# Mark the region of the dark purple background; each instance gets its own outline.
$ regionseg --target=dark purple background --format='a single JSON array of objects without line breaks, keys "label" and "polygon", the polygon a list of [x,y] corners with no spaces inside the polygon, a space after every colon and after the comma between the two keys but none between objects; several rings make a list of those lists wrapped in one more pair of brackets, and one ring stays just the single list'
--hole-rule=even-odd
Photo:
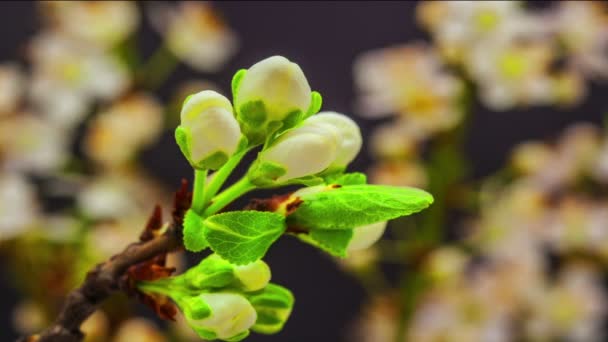
[{"label": "dark purple background", "polygon": [[[306,74],[312,87],[323,95],[325,108],[351,114],[356,93],[353,87],[351,68],[354,58],[361,52],[390,45],[428,38],[414,24],[414,2],[225,2],[216,4],[230,25],[238,34],[242,43],[238,55],[231,60],[223,72],[215,75],[203,75],[228,91],[232,73],[270,55],[281,54],[299,63]],[[356,316],[364,295],[362,288],[349,276],[340,272],[332,260],[314,249],[290,238],[283,238],[270,250],[267,259],[273,271],[273,280],[290,288],[296,296],[295,310],[284,331],[275,336],[252,335],[249,341],[347,341],[348,326]],[[489,112],[476,102],[474,106],[475,113],[467,146],[467,152],[473,164],[474,177],[479,177],[491,173],[502,165],[510,149],[515,143],[526,139],[555,137],[561,129],[574,122],[584,121],[601,122],[602,114],[608,112],[608,101],[604,99],[608,87],[595,84],[587,101],[575,110],[560,110],[552,108],[539,108],[497,113]],[[3,2],[0,6],[0,61],[23,57],[23,43],[40,27],[34,3]],[[150,171],[168,184],[177,185],[181,177],[190,177],[191,171],[176,147],[171,133],[167,133],[159,143],[144,154],[143,161]],[[5,278],[0,283],[0,341],[11,341],[15,336],[10,326],[11,309],[18,299],[17,293],[8,286]],[[180,81],[192,78],[197,73],[181,65],[160,92],[165,98]],[[160,41],[145,22],[140,31],[140,46],[146,54],[151,53]],[[371,160],[364,150],[352,166],[352,170],[365,170]],[[375,123],[353,116],[362,126],[364,134],[369,134]],[[0,268],[0,276],[6,276]]]}]

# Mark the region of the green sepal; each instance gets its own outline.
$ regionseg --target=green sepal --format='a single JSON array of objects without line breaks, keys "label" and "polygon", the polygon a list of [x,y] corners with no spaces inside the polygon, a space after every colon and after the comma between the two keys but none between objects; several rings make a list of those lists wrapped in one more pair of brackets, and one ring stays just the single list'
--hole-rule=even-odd
[{"label": "green sepal", "polygon": [[281,131],[280,129],[279,133],[283,132],[288,129],[292,128],[298,125],[303,119],[303,112],[300,110],[294,110],[288,114],[282,122]]},{"label": "green sepal", "polygon": [[337,173],[328,175],[324,177],[325,184],[331,184],[343,186],[352,185],[358,185],[367,184],[367,177],[365,174],[358,172],[351,173]]},{"label": "green sepal", "polygon": [[217,335],[215,332],[200,327],[192,326],[193,325],[189,326],[194,330],[201,339],[209,341],[212,341],[217,339]]},{"label": "green sepal", "polygon": [[295,178],[290,180],[286,182],[284,182],[278,185],[284,186],[285,185],[297,185],[314,186],[324,184],[324,182],[323,178],[312,175],[311,175],[303,177],[297,178]]},{"label": "green sepal", "polygon": [[249,336],[250,332],[249,330],[248,330],[241,333],[227,339],[225,339],[225,341],[232,342],[237,342],[242,340]]},{"label": "green sepal", "polygon": [[211,309],[208,305],[199,294],[192,296],[176,296],[172,297],[176,302],[183,312],[186,317],[191,320],[198,320],[207,318],[212,314]]},{"label": "green sepal", "polygon": [[181,126],[178,126],[175,130],[175,138],[176,142],[185,158],[186,158],[191,165],[193,164],[190,158],[191,155],[189,145],[190,147],[191,137],[188,131]]},{"label": "green sepal", "polygon": [[229,157],[225,152],[221,151],[216,151],[208,157],[193,165],[195,169],[204,170],[206,169],[211,170],[216,170],[220,168],[228,161]]},{"label": "green sepal", "polygon": [[183,232],[184,245],[187,250],[194,252],[198,252],[208,247],[208,244],[204,236],[204,226],[202,217],[197,214],[193,209],[189,209],[184,217]]},{"label": "green sepal", "polygon": [[347,256],[347,248],[353,236],[353,230],[351,229],[332,230],[322,229],[311,229],[308,234],[299,234],[297,235],[301,240],[314,246],[334,256],[343,258]]},{"label": "green sepal", "polygon": [[231,88],[233,96],[233,100],[236,99],[241,82],[243,78],[247,72],[247,69],[239,69],[234,75],[232,79],[231,86]]},{"label": "green sepal", "polygon": [[276,179],[277,179],[286,174],[287,170],[279,164],[267,161],[260,162],[258,158],[252,166],[250,170],[247,175],[252,184],[256,185],[258,187],[270,187],[276,184]]},{"label": "green sepal", "polygon": [[221,288],[231,285],[236,279],[234,273],[234,265],[218,256],[219,255],[212,254],[204,259],[196,266],[190,269],[181,276],[177,276],[182,279],[182,283],[190,289],[199,292],[204,289],[217,288]]},{"label": "green sepal", "polygon": [[264,125],[267,120],[267,115],[264,103],[260,99],[255,101],[251,101],[241,105],[238,111],[238,116],[239,122],[254,130],[262,130]]},{"label": "green sepal", "polygon": [[422,190],[408,187],[395,187],[379,185],[366,185],[362,184],[336,187],[330,190],[305,194],[300,197],[303,202],[288,218],[288,223],[306,228],[325,229],[349,229],[413,214],[426,208],[433,202],[433,197],[428,193]]},{"label": "green sepal", "polygon": [[264,334],[274,334],[280,331],[288,319],[292,310],[294,303],[294,298],[291,292],[287,289],[281,286],[274,284],[268,284],[264,290],[248,297],[249,301],[257,312],[257,319],[255,325],[250,329],[256,332]]},{"label": "green sepal", "polygon": [[204,232],[209,245],[214,252],[231,263],[238,265],[244,265],[261,259],[266,253],[271,244],[282,235],[286,228],[284,216],[272,212],[250,211],[235,211],[213,215],[206,219],[204,223],[205,227]]},{"label": "green sepal", "polygon": [[311,94],[311,102],[309,107],[303,118],[304,119],[309,117],[319,112],[322,106],[322,98],[321,94],[316,91],[312,91]]}]

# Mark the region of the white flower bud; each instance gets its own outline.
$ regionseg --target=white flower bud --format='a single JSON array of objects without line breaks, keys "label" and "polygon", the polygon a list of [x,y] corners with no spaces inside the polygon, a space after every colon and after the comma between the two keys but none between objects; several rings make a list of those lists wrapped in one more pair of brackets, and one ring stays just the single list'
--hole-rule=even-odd
[{"label": "white flower bud", "polygon": [[208,306],[211,312],[210,316],[199,320],[189,320],[189,324],[195,328],[195,330],[204,331],[205,335],[214,334],[216,339],[230,339],[236,336],[247,332],[255,323],[257,319],[257,314],[255,310],[248,300],[242,296],[234,293],[205,293],[200,296]]},{"label": "white flower bud", "polygon": [[269,282],[271,277],[271,273],[270,269],[266,263],[261,260],[242,266],[236,266],[234,272],[235,275],[241,283],[243,290],[249,292],[260,290],[264,288]]},{"label": "white flower bud", "polygon": [[287,132],[278,138],[274,145],[260,155],[259,162],[269,162],[274,163],[285,169],[285,173],[275,180],[281,182],[296,178],[312,175],[320,172],[328,168],[335,159],[339,144],[339,135],[336,130],[326,125],[315,127],[302,126]]},{"label": "white flower bud", "polygon": [[358,154],[362,146],[362,136],[358,125],[350,118],[342,114],[327,111],[329,112],[322,112],[307,119],[304,124],[306,126],[312,126],[327,125],[331,126],[337,130],[340,136],[340,144],[337,153],[336,158],[332,164],[333,166],[344,167],[348,165]]},{"label": "white flower bud", "polygon": [[176,132],[176,136],[181,149],[194,167],[216,169],[223,165],[228,158],[237,150],[241,137],[240,127],[234,115],[230,101],[219,93],[209,90],[205,90],[189,97],[185,102],[181,114],[181,123]]},{"label": "white flower bud", "polygon": [[281,56],[273,56],[259,62],[250,67],[239,85],[235,100],[235,106],[240,114],[247,115],[242,110],[242,106],[259,101],[263,102],[266,117],[261,122],[282,121],[290,113],[299,110],[305,113],[311,104],[311,89],[303,72],[298,65]]},{"label": "white flower bud", "polygon": [[374,223],[373,224],[357,227],[353,231],[353,236],[347,248],[348,252],[356,251],[368,248],[376,242],[381,238],[385,230],[387,225],[386,221],[382,222]]}]

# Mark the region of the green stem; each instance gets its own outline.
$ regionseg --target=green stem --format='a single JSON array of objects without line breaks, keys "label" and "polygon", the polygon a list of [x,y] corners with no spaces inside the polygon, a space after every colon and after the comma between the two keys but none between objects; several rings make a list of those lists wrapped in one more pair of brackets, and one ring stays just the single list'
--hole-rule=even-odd
[{"label": "green stem", "polygon": [[205,198],[205,186],[208,170],[195,170],[192,203],[191,207],[196,213],[200,215],[203,211],[206,203]]},{"label": "green stem", "polygon": [[207,189],[205,193],[204,202],[206,204],[216,195],[219,190],[223,185],[235,168],[250,149],[251,148],[247,148],[235,154],[215,173],[207,186]]},{"label": "green stem", "polygon": [[256,188],[256,186],[252,184],[247,176],[244,176],[243,178],[221,193],[212,200],[208,208],[204,212],[203,217],[207,217],[213,215],[233,201],[248,192]]},{"label": "green stem", "polygon": [[162,294],[170,297],[172,292],[171,286],[169,281],[162,281],[167,279],[160,279],[153,281],[141,281],[137,283],[137,287],[142,290],[148,292],[153,292]]}]

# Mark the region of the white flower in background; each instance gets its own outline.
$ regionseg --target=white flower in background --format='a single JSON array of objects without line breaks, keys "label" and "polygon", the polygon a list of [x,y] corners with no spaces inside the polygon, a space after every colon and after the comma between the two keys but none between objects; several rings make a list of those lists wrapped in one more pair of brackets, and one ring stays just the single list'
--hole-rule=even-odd
[{"label": "white flower in background", "polygon": [[347,250],[349,252],[359,251],[360,250],[369,248],[381,238],[385,230],[387,225],[386,221],[363,226],[354,228],[352,237],[348,245]]},{"label": "white flower in background", "polygon": [[525,12],[520,2],[516,1],[431,1],[420,3],[417,8],[417,15],[418,19],[426,29],[430,31],[441,55],[446,58],[449,62],[460,63],[467,59],[469,50],[476,46],[484,46],[488,43],[498,40],[520,38],[537,37],[547,33],[548,28],[545,22]]},{"label": "white flower in background", "polygon": [[68,146],[67,137],[62,131],[58,129],[51,123],[38,117],[25,113],[21,113],[17,115],[0,121],[0,159],[2,162],[2,167],[6,169],[22,171],[29,171],[37,173],[43,173],[56,170],[64,165],[68,158]]},{"label": "white flower in background", "polygon": [[13,326],[19,334],[28,335],[43,330],[48,323],[50,319],[44,309],[42,304],[31,300],[26,299],[16,304],[13,310],[12,316]]},{"label": "white flower in background", "polygon": [[378,163],[371,167],[368,172],[371,182],[375,184],[381,184],[395,186],[408,186],[424,188],[427,184],[428,178],[424,167],[420,161],[415,159],[411,160],[401,161],[397,160],[391,161],[389,160]]},{"label": "white flower in background", "polygon": [[96,100],[108,101],[118,97],[129,87],[130,81],[126,66],[118,59],[91,45],[76,41],[56,33],[46,33],[38,36],[32,41],[29,52],[33,67],[32,81],[29,88],[30,97],[36,110],[61,126],[70,128],[78,124],[83,118],[90,104]]},{"label": "white flower in background", "polygon": [[185,140],[177,139],[180,147],[190,162],[197,167],[217,169],[222,166],[237,149],[242,137],[239,124],[235,117],[230,101],[219,93],[209,90],[205,90],[189,97],[185,102],[181,112],[181,123],[178,129],[184,134]]},{"label": "white flower in background", "polygon": [[238,41],[235,35],[225,23],[209,2],[180,2],[176,8],[172,6],[155,4],[150,11],[151,22],[164,37],[168,48],[181,60],[193,68],[206,72],[215,72],[220,70],[231,56],[235,55],[238,45]]},{"label": "white flower in background", "polygon": [[84,142],[84,148],[88,157],[106,166],[119,166],[132,160],[137,152],[157,139],[163,127],[163,113],[161,104],[151,96],[143,93],[136,93],[115,103],[100,112],[90,124]]},{"label": "white flower in background", "polygon": [[86,341],[103,341],[109,339],[110,327],[110,321],[106,313],[101,310],[97,310],[84,321],[81,326],[80,329],[86,337]]},{"label": "white flower in background", "polygon": [[258,158],[259,162],[271,162],[285,169],[285,173],[276,180],[281,182],[296,178],[312,175],[320,172],[326,169],[336,160],[338,149],[340,146],[340,137],[339,133],[335,128],[325,125],[317,127],[309,127],[305,124],[281,135],[270,148],[262,152]]},{"label": "white flower in background", "polygon": [[555,8],[552,11],[550,19],[558,37],[565,46],[568,60],[572,63],[574,67],[586,74],[593,76],[608,77],[608,8],[605,3],[589,1],[561,1],[555,4]]},{"label": "white flower in background", "polygon": [[35,190],[22,175],[15,173],[0,173],[0,242],[17,236],[25,232],[36,222],[38,214],[38,205]]},{"label": "white flower in background", "polygon": [[[242,106],[260,101],[264,104],[266,117],[259,120],[264,122],[281,121],[286,118],[288,114],[298,110],[306,114],[311,102],[311,88],[301,68],[296,64],[281,56],[273,56],[256,63],[248,69],[240,84],[234,103],[238,114],[242,115]],[[239,120],[247,120],[247,118],[239,118]]]},{"label": "white flower in background", "polygon": [[471,76],[479,85],[481,99],[486,105],[495,110],[505,110],[520,105],[546,105],[552,103],[556,97],[549,68],[554,57],[554,47],[551,41],[543,40],[538,40],[533,42],[519,43],[513,41],[503,42],[499,41],[477,46],[470,50],[470,56],[465,62],[465,67]]},{"label": "white flower in background", "polygon": [[347,166],[358,154],[362,146],[362,138],[359,126],[350,118],[342,114],[334,112],[321,112],[307,119],[304,123],[305,126],[315,127],[321,125],[327,125],[337,130],[340,136],[340,145],[337,151],[337,156],[331,166],[343,167]]},{"label": "white flower in background", "polygon": [[0,64],[0,116],[12,114],[16,111],[24,89],[25,84],[24,76],[21,70],[16,64],[9,63]]},{"label": "white flower in background", "polygon": [[606,317],[606,299],[599,271],[590,266],[580,263],[573,263],[568,265],[562,270],[557,283],[544,291],[542,295],[538,296],[535,300],[530,317],[526,321],[525,325],[527,336],[533,340],[553,340],[561,338],[570,341],[598,341],[605,340],[606,335],[603,328],[603,323]]},{"label": "white flower in background", "polygon": [[396,299],[391,297],[384,293],[383,296],[374,296],[363,308],[361,316],[357,320],[352,340],[355,341],[365,342],[392,341],[396,340],[398,333],[398,324],[399,308]]},{"label": "white flower in background", "polygon": [[209,307],[212,313],[209,317],[199,320],[189,320],[189,324],[196,330],[201,330],[208,334],[209,333],[215,334],[216,338],[226,340],[247,332],[255,323],[257,318],[257,314],[255,310],[248,300],[241,295],[234,293],[206,293],[199,296]]},{"label": "white flower in background", "polygon": [[441,62],[433,49],[423,44],[413,44],[392,47],[365,53],[356,60],[354,66],[354,72],[355,82],[361,93],[359,102],[361,114],[368,117],[379,117],[389,115],[398,115],[405,125],[413,126],[411,131],[419,131],[423,136],[452,128],[461,121],[461,113],[459,101],[463,88],[462,81],[445,71]]},{"label": "white flower in background", "polygon": [[105,48],[111,48],[123,41],[137,28],[139,21],[139,12],[135,2],[127,1],[45,1],[40,3],[43,12],[53,28],[71,37]]},{"label": "white flower in background", "polygon": [[125,187],[123,183],[111,178],[100,178],[88,185],[78,194],[77,201],[78,205],[84,212],[88,216],[93,219],[121,218],[121,216],[132,213],[135,209],[135,203],[132,202],[131,195],[128,187]]},{"label": "white flower in background", "polygon": [[399,120],[384,124],[376,127],[372,133],[369,144],[370,153],[373,157],[381,159],[396,160],[412,157],[416,155],[419,143],[425,138],[420,131],[416,130],[413,126]]},{"label": "white flower in background", "polygon": [[157,326],[151,321],[141,318],[131,318],[120,325],[117,332],[111,342],[168,342],[167,338]]}]

